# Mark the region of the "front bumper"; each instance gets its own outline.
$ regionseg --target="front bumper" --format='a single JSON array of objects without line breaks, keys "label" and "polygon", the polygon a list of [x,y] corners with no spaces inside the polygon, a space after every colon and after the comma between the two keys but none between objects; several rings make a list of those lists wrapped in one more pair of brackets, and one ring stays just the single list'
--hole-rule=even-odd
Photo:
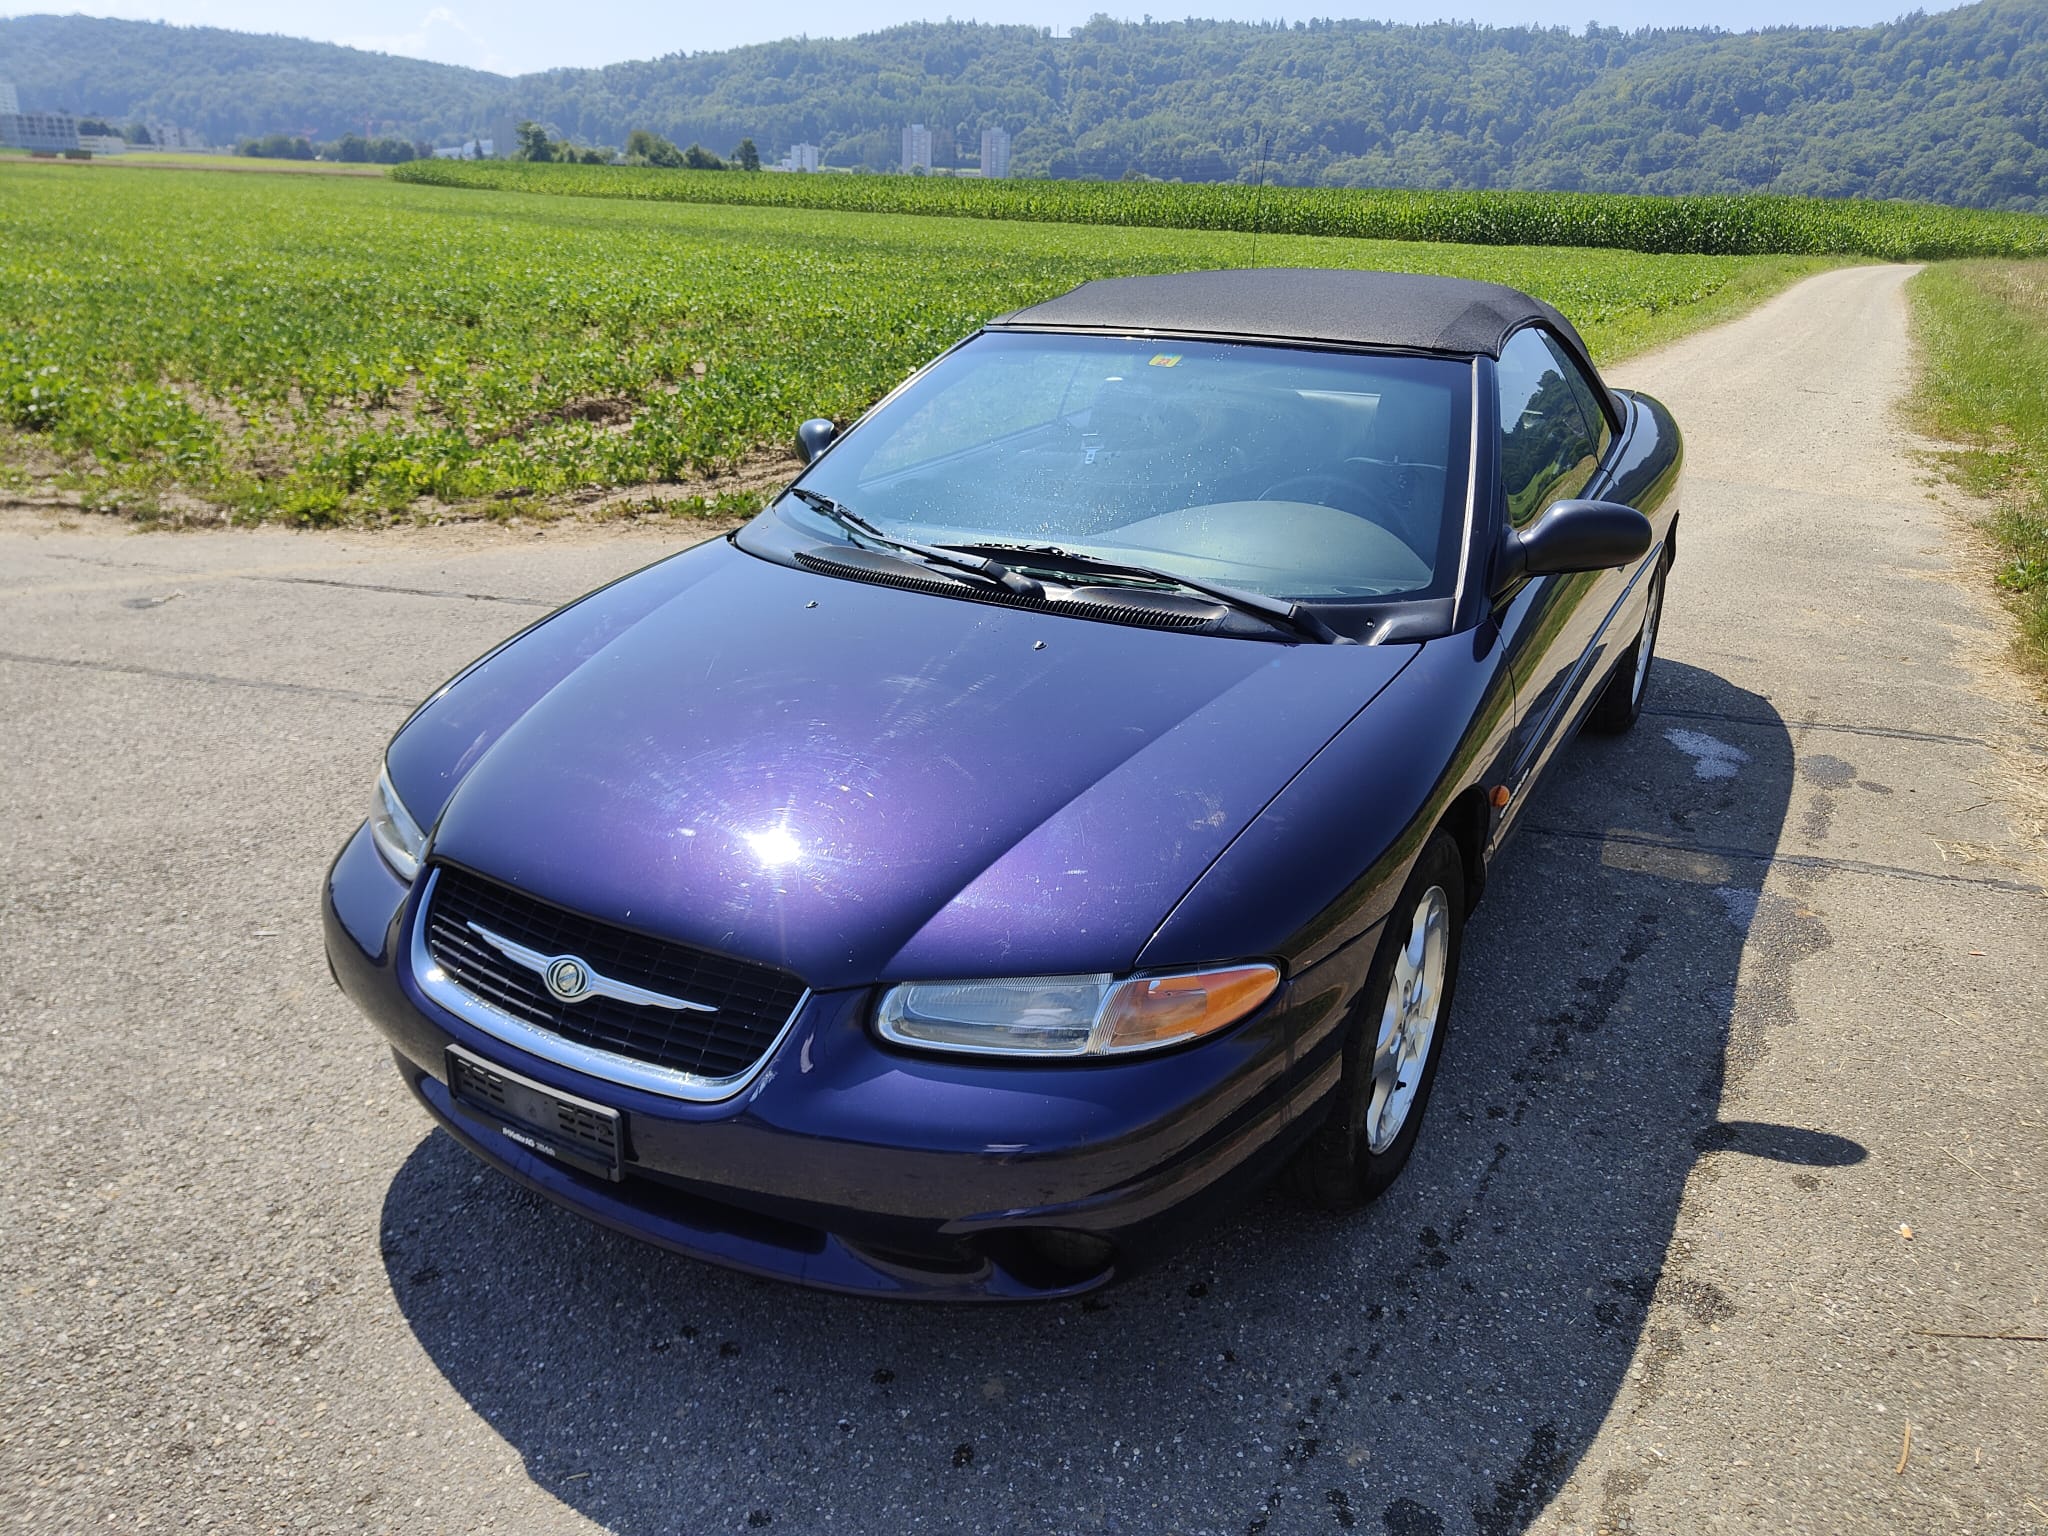
[{"label": "front bumper", "polygon": [[[471,1151],[532,1189],[609,1227],[708,1262],[833,1290],[913,1298],[1028,1299],[1070,1295],[1109,1282],[1266,1177],[1296,1145],[1336,1080],[1335,1052],[1299,1053],[1303,1039],[1330,1038],[1347,989],[1292,981],[1252,1019],[1194,1048],[1125,1061],[1042,1065],[920,1055],[883,1046],[868,1030],[869,989],[814,994],[757,1077],[730,1100],[685,1103],[575,1071],[486,1034],[419,992],[408,963],[413,894],[385,865],[363,829],[342,850],[327,878],[324,905],[328,958],[337,981],[389,1040],[405,1080],[436,1120]],[[448,1093],[449,1046],[457,1045],[550,1087],[621,1110],[627,1127],[622,1181],[587,1175],[520,1147]]]}]

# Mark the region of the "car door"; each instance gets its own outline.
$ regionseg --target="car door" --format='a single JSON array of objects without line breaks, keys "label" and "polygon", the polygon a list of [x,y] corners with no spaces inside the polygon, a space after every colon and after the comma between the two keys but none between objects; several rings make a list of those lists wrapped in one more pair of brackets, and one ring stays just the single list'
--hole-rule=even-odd
[{"label": "car door", "polygon": [[[1598,493],[1602,464],[1614,432],[1593,386],[1560,343],[1538,326],[1520,330],[1505,344],[1495,369],[1499,411],[1501,504],[1496,513],[1507,526],[1523,530],[1555,501]],[[1584,694],[1604,618],[1625,589],[1625,572],[1601,572],[1527,576],[1495,599],[1495,613],[1515,683],[1517,711],[1515,764],[1512,777],[1518,810],[1527,781],[1547,759]]]}]

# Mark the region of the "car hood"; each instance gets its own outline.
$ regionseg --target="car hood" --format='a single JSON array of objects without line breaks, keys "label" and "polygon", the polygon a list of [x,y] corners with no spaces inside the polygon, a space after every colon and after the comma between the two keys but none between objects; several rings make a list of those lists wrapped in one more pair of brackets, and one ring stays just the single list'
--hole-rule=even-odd
[{"label": "car hood", "polygon": [[1177,900],[1283,785],[1408,662],[1414,648],[1276,644],[1134,628],[812,575],[721,545],[677,557],[546,621],[452,683],[408,723],[391,755],[401,794],[443,795],[431,858],[460,864],[582,913],[682,941],[787,967],[817,989],[901,978],[1126,970]]}]

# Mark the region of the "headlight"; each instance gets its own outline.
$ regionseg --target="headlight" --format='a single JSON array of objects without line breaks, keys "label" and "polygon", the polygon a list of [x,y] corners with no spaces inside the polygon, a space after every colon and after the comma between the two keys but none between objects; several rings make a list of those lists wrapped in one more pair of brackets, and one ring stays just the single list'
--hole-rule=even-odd
[{"label": "headlight", "polygon": [[1228,1027],[1263,1004],[1279,985],[1279,970],[1268,963],[1250,963],[1199,971],[1118,979],[1107,974],[898,985],[883,995],[876,1023],[882,1038],[903,1045],[944,1051],[1029,1057],[1080,1057],[1140,1052],[1182,1043]]},{"label": "headlight", "polygon": [[399,798],[386,770],[380,772],[369,822],[374,843],[390,867],[409,883],[417,876],[425,846],[425,835]]}]

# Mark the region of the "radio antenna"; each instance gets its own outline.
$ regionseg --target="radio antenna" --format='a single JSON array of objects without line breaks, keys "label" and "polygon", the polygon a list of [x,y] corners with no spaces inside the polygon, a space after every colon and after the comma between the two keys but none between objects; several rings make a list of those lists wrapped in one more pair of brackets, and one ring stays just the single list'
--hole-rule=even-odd
[{"label": "radio antenna", "polygon": [[1251,236],[1247,267],[1256,266],[1256,248],[1262,217],[1263,192],[1266,176],[1266,146],[1265,131],[1262,124],[1258,130],[1258,176],[1253,203]]}]

